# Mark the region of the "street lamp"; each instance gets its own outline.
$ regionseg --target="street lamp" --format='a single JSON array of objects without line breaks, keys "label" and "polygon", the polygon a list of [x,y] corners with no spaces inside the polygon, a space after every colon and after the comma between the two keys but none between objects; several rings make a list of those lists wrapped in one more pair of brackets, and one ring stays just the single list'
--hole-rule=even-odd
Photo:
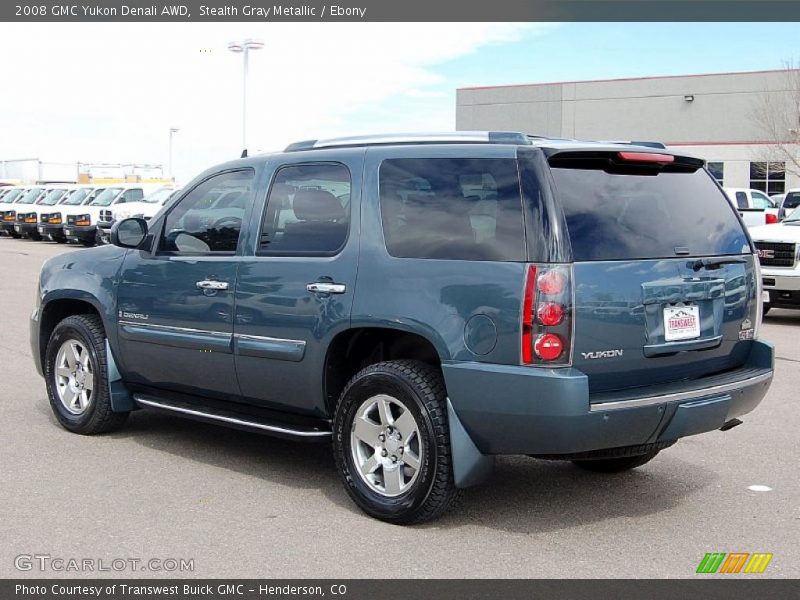
[{"label": "street lamp", "polygon": [[249,51],[262,49],[264,45],[263,41],[250,38],[244,40],[232,42],[228,44],[228,49],[235,53],[243,53],[243,59],[242,116],[242,138],[243,156],[246,155],[247,146],[246,135],[247,107],[247,89],[248,61]]},{"label": "street lamp", "polygon": [[181,130],[178,128],[169,128],[169,147],[168,170],[169,177],[174,183],[173,166],[173,135]]}]

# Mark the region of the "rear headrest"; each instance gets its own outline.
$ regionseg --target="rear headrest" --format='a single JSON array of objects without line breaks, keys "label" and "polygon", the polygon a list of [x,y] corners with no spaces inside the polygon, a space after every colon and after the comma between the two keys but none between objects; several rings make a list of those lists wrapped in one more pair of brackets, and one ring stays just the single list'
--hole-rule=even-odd
[{"label": "rear headrest", "polygon": [[337,221],[345,218],[345,212],[339,200],[331,193],[323,190],[313,189],[301,189],[296,192],[293,203],[293,210],[296,217],[302,221]]}]

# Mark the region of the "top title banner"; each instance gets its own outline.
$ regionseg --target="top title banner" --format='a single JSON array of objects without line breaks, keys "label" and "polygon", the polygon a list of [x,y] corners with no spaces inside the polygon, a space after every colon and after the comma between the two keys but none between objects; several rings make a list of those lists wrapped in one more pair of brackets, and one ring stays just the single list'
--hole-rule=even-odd
[{"label": "top title banner", "polygon": [[427,0],[342,0],[332,3],[308,0],[304,1],[273,2],[237,0],[185,0],[181,3],[117,1],[77,2],[44,0],[8,2],[4,0],[0,5],[0,21],[13,22],[160,22],[249,22],[253,21],[296,22],[324,21],[329,22],[357,21],[388,22],[408,21],[445,22],[535,22],[582,21],[618,22],[629,21],[708,21],[800,21],[800,0],[495,0],[489,1]]}]

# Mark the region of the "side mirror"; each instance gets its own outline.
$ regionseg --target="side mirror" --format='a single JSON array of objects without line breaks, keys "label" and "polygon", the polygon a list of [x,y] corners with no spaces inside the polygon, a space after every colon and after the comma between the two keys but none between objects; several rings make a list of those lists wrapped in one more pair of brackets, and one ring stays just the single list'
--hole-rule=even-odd
[{"label": "side mirror", "polygon": [[147,222],[144,218],[138,217],[133,217],[117,221],[112,227],[110,234],[110,239],[112,244],[123,248],[134,249],[139,247],[146,238],[148,229]]}]

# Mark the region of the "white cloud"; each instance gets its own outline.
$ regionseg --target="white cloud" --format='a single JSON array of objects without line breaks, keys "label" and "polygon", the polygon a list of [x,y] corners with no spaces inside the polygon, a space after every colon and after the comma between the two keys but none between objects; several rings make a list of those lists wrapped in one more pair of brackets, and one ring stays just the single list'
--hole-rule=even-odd
[{"label": "white cloud", "polygon": [[441,71],[442,63],[477,52],[486,45],[512,42],[542,26],[511,24],[383,24],[379,23],[221,24],[5,24],[0,24],[0,158],[35,157],[52,160],[167,162],[168,127],[181,127],[175,138],[175,173],[184,180],[213,163],[237,156],[241,150],[241,56],[226,51],[227,42],[249,36],[264,39],[265,48],[250,55],[248,136],[251,149],[279,149],[293,140],[372,131],[449,130],[454,127],[454,95]]}]

